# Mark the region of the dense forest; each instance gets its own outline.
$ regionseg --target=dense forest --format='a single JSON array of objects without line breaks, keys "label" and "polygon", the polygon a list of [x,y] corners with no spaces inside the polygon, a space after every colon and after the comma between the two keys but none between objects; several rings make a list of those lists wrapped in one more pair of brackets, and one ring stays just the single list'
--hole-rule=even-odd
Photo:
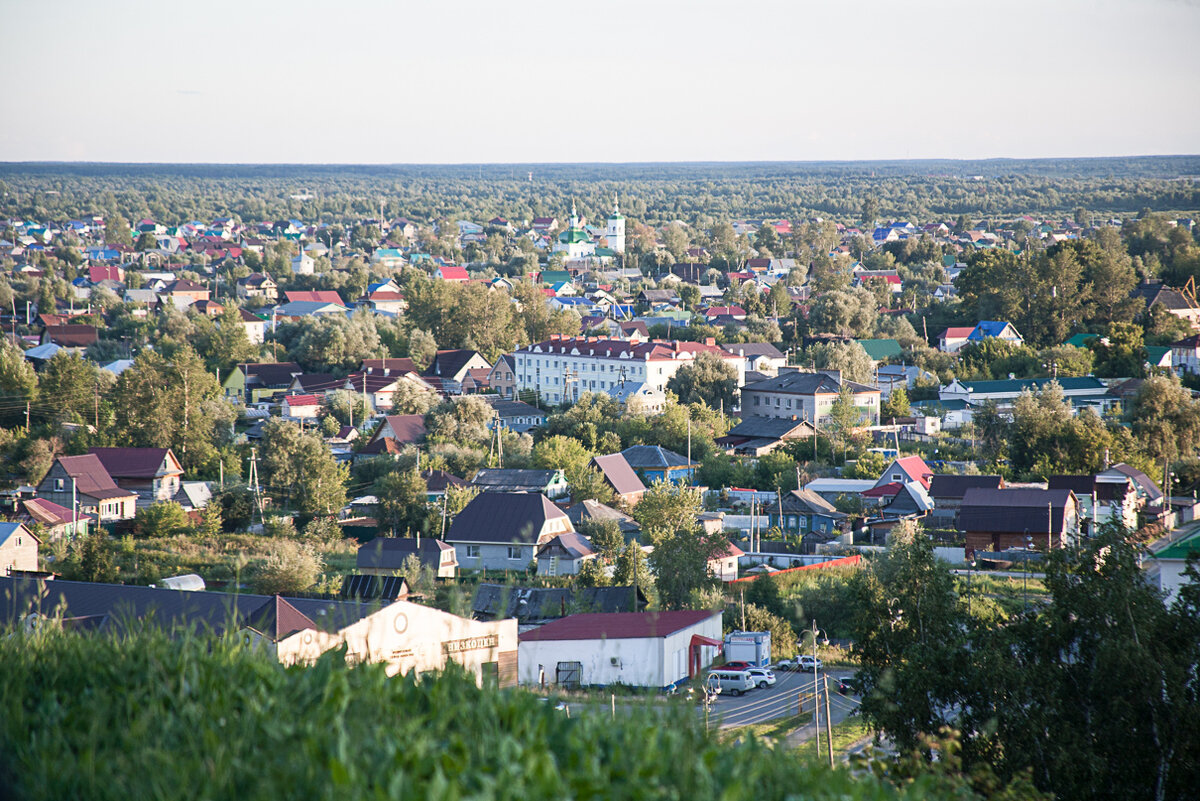
[{"label": "dense forest", "polygon": [[874,198],[882,217],[924,219],[959,217],[1007,219],[1020,214],[1065,215],[1079,208],[1106,215],[1129,215],[1144,210],[1185,214],[1200,208],[1200,156],[1126,158],[958,161],[943,160],[855,162],[441,165],[187,165],[51,163],[0,163],[0,216],[52,219],[119,213],[134,220],[149,216],[165,224],[234,214],[247,221],[286,218],[336,223],[384,214],[426,221],[447,218],[528,220],[535,216],[564,216],[573,199],[586,217],[602,217],[618,194],[625,213],[654,226],[677,220],[706,227],[722,218],[831,218],[848,222],[858,221],[866,198]]}]

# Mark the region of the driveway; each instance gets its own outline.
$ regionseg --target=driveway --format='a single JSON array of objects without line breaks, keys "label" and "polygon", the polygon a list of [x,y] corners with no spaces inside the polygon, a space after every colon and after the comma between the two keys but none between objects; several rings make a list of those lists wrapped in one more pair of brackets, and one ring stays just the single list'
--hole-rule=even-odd
[{"label": "driveway", "polygon": [[[778,718],[793,715],[798,711],[802,698],[805,712],[812,712],[813,672],[776,671],[777,685],[764,689],[755,689],[740,697],[719,695],[710,708],[710,725],[725,728],[762,723]],[[834,724],[844,718],[856,706],[855,699],[843,698],[831,687],[830,704]],[[827,671],[818,671],[818,680],[822,681],[827,672],[832,683],[833,678],[847,678],[857,671],[853,668],[832,668]],[[807,736],[812,737],[810,724],[797,731],[810,730]],[[822,704],[821,717],[824,721],[824,708]],[[801,742],[808,737],[801,737],[795,742]],[[699,713],[703,716],[702,705]]]}]

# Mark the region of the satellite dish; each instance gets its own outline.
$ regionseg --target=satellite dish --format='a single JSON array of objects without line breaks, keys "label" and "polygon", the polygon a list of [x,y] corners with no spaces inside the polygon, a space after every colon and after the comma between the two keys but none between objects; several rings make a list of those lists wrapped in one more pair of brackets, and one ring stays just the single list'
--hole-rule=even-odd
[{"label": "satellite dish", "polygon": [[37,631],[40,625],[41,617],[38,613],[30,613],[23,618],[22,622],[23,628],[26,634],[31,634]]}]

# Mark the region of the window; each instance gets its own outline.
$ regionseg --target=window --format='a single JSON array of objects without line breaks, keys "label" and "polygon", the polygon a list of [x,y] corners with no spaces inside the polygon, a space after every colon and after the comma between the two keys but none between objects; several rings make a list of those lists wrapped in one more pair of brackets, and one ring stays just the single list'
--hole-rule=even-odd
[{"label": "window", "polygon": [[480,547],[477,545],[466,545],[466,556],[469,558],[478,558],[480,555]]},{"label": "window", "polygon": [[507,551],[507,556],[510,561],[516,561],[522,559],[522,548],[519,546],[508,546]]},{"label": "window", "polygon": [[898,482],[902,481],[902,475],[898,473],[894,473],[896,474],[892,474],[891,479],[894,482]]},{"label": "window", "polygon": [[64,488],[64,480],[60,478],[56,479],[54,485],[56,491],[62,491]]},{"label": "window", "polygon": [[760,396],[755,395],[754,398],[754,405],[759,407],[760,403]]}]

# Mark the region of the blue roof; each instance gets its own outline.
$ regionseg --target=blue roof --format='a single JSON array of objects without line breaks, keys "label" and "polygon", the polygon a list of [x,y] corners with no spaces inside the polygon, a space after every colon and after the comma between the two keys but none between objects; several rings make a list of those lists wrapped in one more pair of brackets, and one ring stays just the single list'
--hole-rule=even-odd
[{"label": "blue roof", "polygon": [[0,546],[4,545],[10,536],[11,536],[21,527],[22,523],[10,522],[0,522]]},{"label": "blue roof", "polygon": [[979,340],[989,337],[999,337],[1010,324],[1004,321],[980,321],[968,337],[969,340]]}]

